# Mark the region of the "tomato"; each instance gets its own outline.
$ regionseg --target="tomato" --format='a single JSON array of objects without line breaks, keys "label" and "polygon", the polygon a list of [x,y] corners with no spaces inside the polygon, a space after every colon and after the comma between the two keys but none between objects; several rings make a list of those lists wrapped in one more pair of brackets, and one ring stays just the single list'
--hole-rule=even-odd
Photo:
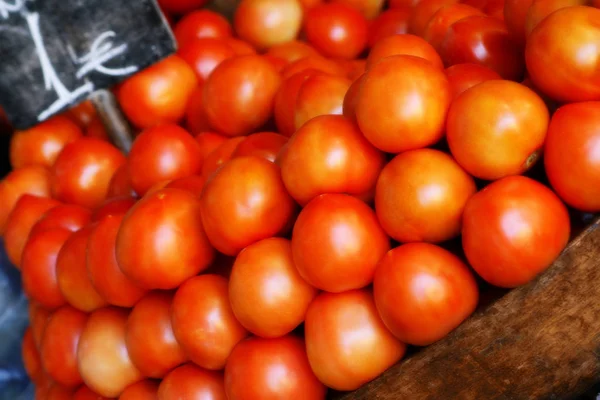
[{"label": "tomato", "polygon": [[89,317],[79,340],[78,350],[77,354],[79,371],[86,385],[92,390],[105,397],[117,397],[130,385],[142,379],[143,375],[133,364],[128,353],[125,341],[125,335],[128,312],[123,309],[108,307],[93,312]]},{"label": "tomato", "polygon": [[241,342],[236,346],[227,363],[225,370],[225,386],[228,399],[233,400],[272,399],[296,399],[300,400],[325,399],[327,388],[320,382],[312,371],[309,364],[303,340],[290,335],[282,337],[267,339],[253,337]]},{"label": "tomato", "polygon": [[319,53],[310,45],[300,40],[291,40],[270,47],[266,54],[268,56],[276,57],[283,60],[288,64],[306,57],[318,57]]},{"label": "tomato", "polygon": [[305,329],[306,348],[310,365],[319,380],[332,389],[345,391],[354,390],[375,378],[402,358],[406,350],[406,346],[395,338],[386,328],[379,316],[371,293],[365,289],[336,293],[321,293],[310,305],[306,316]]},{"label": "tomato", "polygon": [[257,55],[258,53],[254,47],[248,43],[240,39],[234,38],[227,38],[227,41],[230,47],[235,51],[236,55],[240,56],[251,55]]},{"label": "tomato", "polygon": [[201,154],[202,160],[205,160],[209,154],[210,154],[215,150],[228,139],[227,137],[213,132],[202,132],[195,136],[196,141],[200,144]]},{"label": "tomato", "polygon": [[173,31],[180,49],[185,46],[190,42],[196,39],[205,38],[228,38],[232,36],[233,32],[231,25],[224,16],[215,12],[204,9],[196,10],[187,14],[180,19],[175,26]]},{"label": "tomato", "polygon": [[598,66],[598,59],[600,51],[596,44],[600,41],[600,9],[588,7],[569,7],[556,11],[541,22],[528,38],[525,53],[529,75],[534,84],[553,99],[562,102],[577,102],[598,100],[600,96],[600,70]]},{"label": "tomato", "polygon": [[141,200],[125,215],[117,236],[116,247],[116,256],[119,267],[135,284],[149,289],[171,289],[177,287],[188,278],[197,274],[208,267],[214,258],[214,250],[209,243],[201,222],[201,210],[200,201],[191,193],[177,189],[164,189],[147,196]]},{"label": "tomato", "polygon": [[229,136],[238,136],[250,133],[265,124],[272,113],[274,98],[281,81],[279,74],[269,61],[261,56],[250,55],[236,57],[222,62],[213,72],[204,86],[204,102],[206,115],[211,126],[219,132]]},{"label": "tomato", "polygon": [[185,190],[199,197],[203,189],[206,179],[200,176],[189,176],[189,177],[177,179],[170,182],[164,188],[180,189]]},{"label": "tomato", "polygon": [[514,80],[521,80],[525,69],[522,52],[512,39],[504,23],[496,18],[485,16],[471,16],[454,23],[448,30],[440,46],[440,53],[447,66],[462,63],[475,63],[483,65],[495,71],[505,79]]},{"label": "tomato", "polygon": [[52,314],[46,326],[41,344],[40,352],[42,364],[44,369],[55,382],[68,387],[75,387],[82,383],[82,379],[78,370],[77,359],[77,348],[81,334],[87,320],[87,315],[83,312],[69,306],[63,306]]},{"label": "tomato", "polygon": [[200,8],[206,4],[208,0],[158,0],[158,3],[161,8],[162,9],[170,13],[179,14],[184,14],[194,10]]},{"label": "tomato", "polygon": [[110,136],[102,120],[99,116],[95,116],[88,125],[85,132],[85,136],[94,138],[102,140],[109,142],[111,141]]},{"label": "tomato", "polygon": [[37,349],[39,350],[43,336],[44,331],[50,315],[51,315],[51,311],[44,308],[33,299],[29,299],[29,305],[28,310],[30,326],[32,331],[33,338]]},{"label": "tomato", "polygon": [[300,274],[308,283],[322,290],[335,293],[368,286],[372,281],[376,265],[390,247],[390,240],[381,227],[373,210],[363,202],[351,196],[339,194],[325,194],[315,198],[302,210],[294,226],[291,243],[294,263]]},{"label": "tomato", "polygon": [[[73,395],[72,400],[117,400],[115,399],[110,399],[100,395],[94,392],[86,386],[82,385]],[[139,400],[143,400],[145,399],[141,399]]]},{"label": "tomato", "polygon": [[25,331],[22,343],[22,349],[21,353],[24,366],[26,372],[31,381],[38,384],[42,382],[45,372],[42,368],[40,355],[36,345],[32,330],[29,326]]},{"label": "tomato", "polygon": [[408,33],[408,24],[411,13],[411,9],[408,7],[403,7],[401,8],[389,9],[380,14],[369,24],[368,45],[371,48],[381,40],[387,37],[395,35],[399,35]]},{"label": "tomato", "polygon": [[526,38],[525,25],[528,11],[534,0],[506,0],[504,10],[504,20],[511,35],[516,44],[523,46]]},{"label": "tomato", "polygon": [[27,194],[39,197],[50,197],[51,193],[50,182],[51,175],[48,169],[38,166],[31,166],[11,171],[0,183],[0,234],[4,233],[5,227],[9,216],[18,201],[23,195]]},{"label": "tomato", "polygon": [[308,306],[317,293],[316,289],[303,280],[293,263],[290,241],[282,238],[270,238],[252,244],[240,252],[234,263],[229,283],[229,297],[232,309],[238,321],[252,333],[258,336],[269,338],[280,337],[290,332],[303,322]]},{"label": "tomato", "polygon": [[545,154],[544,161],[546,173],[553,188],[564,201],[573,207],[588,212],[597,212],[600,208],[600,164],[597,152],[600,145],[600,102],[587,102],[567,105],[558,109],[551,120],[544,150]]},{"label": "tomato", "polygon": [[128,169],[131,185],[135,192],[143,196],[151,186],[162,181],[175,179],[194,175],[200,172],[202,167],[201,149],[199,143],[184,129],[176,125],[166,124],[145,130],[134,140],[128,159]]},{"label": "tomato", "polygon": [[435,66],[443,69],[443,63],[440,57],[434,48],[424,39],[414,35],[405,34],[395,35],[384,38],[374,45],[367,59],[367,69],[371,68],[378,62],[387,57],[397,55],[408,55],[422,58],[430,62]]},{"label": "tomato", "polygon": [[91,282],[96,291],[110,304],[122,307],[132,307],[141,299],[146,291],[137,286],[123,274],[117,263],[115,247],[117,234],[124,216],[118,214],[116,215],[108,215],[99,220],[92,228],[88,239],[87,250],[86,268]]},{"label": "tomato", "polygon": [[438,142],[443,136],[446,116],[451,100],[450,87],[443,70],[420,57],[400,55],[383,59],[367,71],[361,86],[356,111],[357,122],[365,137],[376,147],[383,151],[395,153],[428,146]]},{"label": "tomato", "polygon": [[225,163],[230,160],[240,144],[246,140],[246,137],[233,137],[235,138],[230,138],[225,141],[208,154],[205,158],[201,174],[203,178],[207,179]]},{"label": "tomato", "polygon": [[101,221],[104,217],[112,215],[117,215],[124,214],[132,207],[136,204],[136,199],[131,196],[122,196],[107,200],[98,208],[94,212],[92,218],[92,222]]},{"label": "tomato", "polygon": [[76,140],[82,136],[82,132],[78,125],[66,117],[58,115],[27,130],[15,132],[11,139],[10,148],[10,161],[13,168],[16,169],[31,165],[38,165],[50,168],[54,163],[62,149],[68,144]]},{"label": "tomato", "polygon": [[127,161],[118,149],[109,143],[101,140],[90,138],[82,138],[67,145],[57,159],[52,169],[51,185],[53,194],[58,200],[91,208],[96,208],[105,200],[111,180],[115,172]]},{"label": "tomato", "polygon": [[177,54],[193,68],[199,81],[201,82],[206,81],[215,68],[224,61],[237,55],[228,44],[226,40],[217,38],[201,38],[189,42],[178,50]]},{"label": "tomato", "polygon": [[360,93],[360,88],[366,74],[364,73],[355,80],[349,88],[344,98],[343,107],[343,113],[344,117],[355,124],[356,124],[356,109]]},{"label": "tomato", "polygon": [[401,153],[385,166],[378,179],[375,200],[375,207],[378,218],[386,233],[399,242],[442,242],[460,235],[462,214],[467,201],[477,190],[474,179],[464,171],[452,157],[438,150],[420,149]]},{"label": "tomato", "polygon": [[541,22],[548,16],[559,9],[567,8],[565,7],[582,6],[586,5],[591,2],[588,0],[534,0],[529,9],[526,16],[525,27],[525,34],[527,38],[535,28]]},{"label": "tomato", "polygon": [[272,132],[259,132],[261,133],[256,133],[249,136],[238,145],[231,158],[249,156],[256,156],[261,157],[272,162],[274,162],[281,149],[288,141],[288,137]]},{"label": "tomato", "polygon": [[351,84],[350,80],[344,77],[329,75],[322,73],[315,73],[308,77],[302,84],[297,94],[294,117],[295,125],[296,130],[303,126],[306,122],[315,117],[322,115],[341,115],[343,110],[343,100],[347,91]]},{"label": "tomato", "polygon": [[429,21],[423,33],[423,38],[429,42],[438,52],[441,48],[441,44],[450,26],[461,19],[472,16],[484,16],[485,14],[480,10],[474,7],[464,4],[459,3],[455,4],[445,5],[435,12]]},{"label": "tomato", "polygon": [[475,177],[488,180],[494,180],[505,176],[521,174],[533,166],[539,157],[544,143],[549,121],[549,112],[543,100],[534,92],[525,86],[511,81],[491,80],[479,84],[467,90],[454,100],[449,110],[446,129],[448,144],[455,159],[465,170]]},{"label": "tomato", "polygon": [[428,23],[436,12],[443,7],[447,5],[457,4],[461,0],[420,0],[418,3],[414,5],[409,22],[409,33],[423,37],[427,28]]},{"label": "tomato", "polygon": [[468,89],[482,82],[489,80],[501,80],[500,74],[489,68],[478,64],[468,63],[463,64],[456,64],[447,68],[446,71],[446,75],[450,84],[450,88],[453,100],[455,99],[462,93]]},{"label": "tomato", "polygon": [[63,228],[73,232],[77,231],[86,225],[91,220],[92,214],[89,209],[80,206],[64,204],[56,206],[47,211],[32,228],[28,236],[32,236],[42,231],[55,228]]},{"label": "tomato", "polygon": [[159,387],[158,392],[158,400],[195,399],[227,400],[225,391],[223,373],[219,372],[206,370],[190,363],[181,366],[173,370],[164,378]]},{"label": "tomato", "polygon": [[333,57],[349,59],[355,58],[366,48],[368,32],[368,23],[365,17],[357,10],[347,5],[334,2],[318,5],[307,11],[304,22],[304,31],[308,42],[316,48],[319,52],[328,57]]},{"label": "tomato", "polygon": [[308,56],[290,63],[282,70],[281,74],[283,79],[286,80],[299,73],[305,71],[312,69],[324,72],[333,75],[343,75],[343,71],[339,64],[332,60],[319,56]]},{"label": "tomato", "polygon": [[206,184],[200,200],[202,219],[209,240],[217,250],[227,255],[235,255],[245,247],[257,241],[282,233],[294,216],[296,206],[284,187],[279,166],[260,157],[251,156],[235,158],[222,166]]},{"label": "tomato", "polygon": [[353,81],[365,73],[366,69],[366,59],[362,58],[360,59],[351,60],[339,59],[337,60],[338,64],[342,68],[344,72],[344,76],[352,81]]},{"label": "tomato", "polygon": [[86,128],[97,115],[97,111],[94,105],[91,100],[86,100],[73,107],[63,114],[66,117],[70,119],[74,122],[81,128]]},{"label": "tomato", "polygon": [[334,0],[334,2],[347,5],[356,9],[366,18],[370,21],[379,15],[384,5],[384,0]]},{"label": "tomato", "polygon": [[239,2],[235,11],[233,22],[235,30],[238,36],[260,50],[267,49],[275,45],[285,43],[295,39],[298,35],[302,24],[303,12],[302,6],[298,0],[243,0]]},{"label": "tomato", "polygon": [[123,164],[116,170],[111,179],[108,190],[107,195],[107,199],[109,199],[126,196],[131,196],[136,194],[131,185],[127,164]]},{"label": "tomato", "polygon": [[283,182],[290,195],[301,205],[305,205],[318,195],[328,193],[346,193],[367,199],[372,198],[376,180],[385,162],[385,155],[370,144],[364,137],[356,125],[342,116],[325,115],[314,118],[308,122],[293,135],[278,161],[280,165]]},{"label": "tomato", "polygon": [[173,55],[139,72],[124,82],[120,87],[117,93],[118,100],[125,114],[137,128],[148,128],[163,123],[176,123],[184,117],[187,104],[198,83],[198,80],[193,70],[183,59],[176,55]]},{"label": "tomato", "polygon": [[309,68],[295,74],[284,80],[275,97],[274,104],[274,119],[279,132],[284,135],[290,137],[296,130],[296,123],[295,119],[297,98],[300,91],[305,81],[312,76],[321,73],[317,69]]},{"label": "tomato", "polygon": [[470,264],[481,277],[493,285],[510,288],[525,284],[551,265],[568,243],[570,231],[569,215],[565,206],[551,190],[537,181],[521,176],[505,177],[491,184],[469,200],[464,212],[462,238],[465,254]]},{"label": "tomato", "polygon": [[119,400],[158,400],[158,394],[159,382],[147,379],[133,384],[133,385],[127,387],[122,393],[119,398]]},{"label": "tomato", "polygon": [[206,114],[204,103],[204,87],[202,82],[192,93],[188,102],[185,113],[185,126],[189,132],[195,135],[205,131],[210,130],[210,126]]},{"label": "tomato", "polygon": [[74,388],[65,387],[57,383],[53,383],[49,388],[45,398],[45,400],[71,400],[74,393]]},{"label": "tomato", "polygon": [[388,3],[390,9],[394,9],[406,7],[414,7],[419,4],[422,0],[389,0]]},{"label": "tomato", "polygon": [[191,361],[203,368],[217,370],[224,368],[226,361],[236,344],[246,336],[247,332],[234,315],[229,302],[227,278],[216,275],[202,275],[190,279],[180,286],[176,293],[171,306],[171,318],[173,330],[177,340],[187,354]]}]

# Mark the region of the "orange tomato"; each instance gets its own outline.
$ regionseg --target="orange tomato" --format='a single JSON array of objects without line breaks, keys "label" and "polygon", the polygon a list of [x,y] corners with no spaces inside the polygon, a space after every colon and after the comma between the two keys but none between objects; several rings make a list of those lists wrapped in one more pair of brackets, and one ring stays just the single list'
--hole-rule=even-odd
[{"label": "orange tomato", "polygon": [[450,88],[453,100],[455,99],[462,93],[468,89],[482,82],[489,80],[502,80],[499,74],[491,69],[478,64],[468,63],[464,64],[456,64],[447,68],[446,71],[446,75],[450,84]]},{"label": "orange tomato", "polygon": [[443,6],[434,13],[428,23],[423,33],[423,38],[430,43],[432,47],[438,51],[441,49],[441,44],[450,26],[456,22],[464,18],[477,15],[482,16],[486,15],[482,11],[474,7],[464,4],[459,3],[457,4],[451,4]]},{"label": "orange tomato", "polygon": [[122,393],[119,397],[119,400],[158,400],[158,394],[159,382],[150,379],[146,379],[135,383],[127,387]]},{"label": "orange tomato", "polygon": [[443,69],[443,63],[440,57],[434,48],[424,39],[415,35],[405,34],[400,34],[387,37],[382,39],[374,45],[367,59],[367,69],[371,68],[378,62],[387,57],[397,55],[408,55],[422,58],[430,62],[435,66]]},{"label": "orange tomato", "polygon": [[525,34],[527,38],[538,24],[544,20],[547,16],[560,9],[576,6],[584,6],[591,2],[589,0],[534,0],[527,11],[525,23]]},{"label": "orange tomato", "polygon": [[160,384],[157,395],[159,400],[190,399],[206,398],[212,400],[227,400],[224,383],[223,373],[219,372],[206,370],[191,363],[188,363],[173,370],[166,376]]},{"label": "orange tomato", "polygon": [[196,39],[207,38],[230,38],[233,34],[232,27],[225,17],[218,13],[205,9],[201,9],[190,12],[184,16],[178,21],[173,30],[179,47],[184,47],[188,43]]},{"label": "orange tomato", "polygon": [[408,33],[408,26],[411,10],[409,7],[404,7],[400,8],[390,9],[384,11],[372,21],[369,26],[368,43],[368,47],[371,48],[377,43],[384,38],[395,35],[399,35]]},{"label": "orange tomato", "polygon": [[[447,5],[457,4],[461,0],[420,0],[415,4],[413,3],[414,7],[409,20],[409,33],[423,37],[427,28],[428,23],[436,12],[443,7]],[[402,0],[405,1],[412,1],[410,0]]]},{"label": "orange tomato", "polygon": [[344,77],[336,76],[318,72],[310,75],[301,85],[296,98],[294,118],[296,131],[308,121],[320,115],[342,115],[343,99],[351,84],[350,80]]},{"label": "orange tomato", "polygon": [[269,161],[274,162],[281,149],[288,141],[288,137],[272,132],[261,132],[250,135],[238,145],[231,158],[249,156],[256,156],[261,157]]},{"label": "orange tomato", "polygon": [[526,37],[525,27],[528,11],[534,0],[506,0],[504,10],[504,21],[515,43],[520,46],[524,46]]}]

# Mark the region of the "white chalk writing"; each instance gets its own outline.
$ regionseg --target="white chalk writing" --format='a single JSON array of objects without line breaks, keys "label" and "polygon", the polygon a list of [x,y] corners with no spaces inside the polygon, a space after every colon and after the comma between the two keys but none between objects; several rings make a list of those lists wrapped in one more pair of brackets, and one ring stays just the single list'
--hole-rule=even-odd
[{"label": "white chalk writing", "polygon": [[0,18],[5,19],[9,17],[11,13],[19,13],[24,7],[26,0],[12,0],[14,1],[6,0],[0,0]]}]

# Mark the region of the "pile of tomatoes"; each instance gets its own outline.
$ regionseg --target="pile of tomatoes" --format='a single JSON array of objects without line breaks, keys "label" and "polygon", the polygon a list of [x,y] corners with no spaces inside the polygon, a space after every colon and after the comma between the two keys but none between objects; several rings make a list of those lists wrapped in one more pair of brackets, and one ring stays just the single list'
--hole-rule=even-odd
[{"label": "pile of tomatoes", "polygon": [[482,285],[512,288],[531,281],[557,258],[570,240],[569,208],[589,213],[600,212],[600,11],[598,1],[570,0],[384,0],[241,0],[232,22],[202,7],[204,0],[161,0],[161,5],[171,20],[180,50],[121,84],[113,91],[137,134],[127,156],[109,142],[103,124],[88,103],[13,136],[9,155],[13,170],[0,185],[0,228],[9,258],[22,273],[24,290],[31,300],[30,326],[23,340],[23,357],[40,399],[324,399],[328,389],[351,391],[372,380],[403,358],[407,345],[426,346],[443,338],[476,310]]}]

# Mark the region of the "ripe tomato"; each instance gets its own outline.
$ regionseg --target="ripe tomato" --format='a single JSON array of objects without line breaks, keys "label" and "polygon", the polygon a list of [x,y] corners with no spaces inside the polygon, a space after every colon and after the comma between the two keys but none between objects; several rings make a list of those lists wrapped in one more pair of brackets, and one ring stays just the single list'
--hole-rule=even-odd
[{"label": "ripe tomato", "polygon": [[450,88],[453,100],[455,99],[462,93],[468,89],[482,82],[489,80],[502,80],[499,74],[493,70],[482,65],[470,63],[466,63],[464,64],[456,64],[447,68],[446,71],[446,75],[450,84]]},{"label": "ripe tomato", "polygon": [[165,187],[166,188],[180,189],[185,190],[193,194],[199,198],[204,186],[205,182],[205,178],[200,176],[189,176],[189,177],[177,179],[172,181],[168,183]]},{"label": "ripe tomato", "polygon": [[95,116],[91,121],[86,128],[85,136],[94,138],[102,140],[109,142],[111,141],[110,137],[102,120],[99,116]]},{"label": "ripe tomato", "polygon": [[206,180],[225,163],[230,160],[240,144],[246,140],[246,136],[240,137],[229,138],[217,147],[206,156],[203,164],[201,176]]},{"label": "ripe tomato", "polygon": [[482,16],[486,15],[480,10],[474,7],[464,4],[459,3],[455,4],[445,5],[435,12],[429,21],[423,33],[423,38],[429,42],[433,48],[439,51],[441,47],[441,44],[450,26],[456,22],[464,18],[477,15]]},{"label": "ripe tomato", "polygon": [[205,9],[201,9],[189,13],[182,17],[177,23],[174,28],[174,32],[179,48],[186,46],[190,42],[196,39],[207,38],[228,38],[232,36],[233,32],[231,25],[224,16],[215,12]]},{"label": "ripe tomato", "polygon": [[385,155],[370,144],[354,124],[342,116],[325,115],[314,118],[308,122],[293,135],[278,161],[281,167],[282,178],[286,188],[292,197],[301,205],[305,205],[316,196],[327,193],[346,193],[368,199],[372,197],[377,178],[385,162]]},{"label": "ripe tomato", "polygon": [[363,202],[351,196],[339,194],[325,194],[315,198],[302,210],[294,226],[291,245],[294,263],[300,274],[308,283],[322,290],[335,293],[364,287],[371,284],[377,263],[390,248],[390,240],[381,227],[373,210]]},{"label": "ripe tomato", "polygon": [[208,0],[158,0],[158,3],[161,8],[162,9],[170,13],[179,14],[184,14],[194,10],[200,8],[206,4]]},{"label": "ripe tomato", "polygon": [[126,331],[126,343],[131,360],[145,376],[153,378],[161,378],[174,368],[186,361],[186,355],[176,340],[172,328],[170,311],[173,297],[171,293],[157,291],[146,294],[133,308],[128,319]]},{"label": "ripe tomato", "polygon": [[529,75],[534,84],[553,99],[563,102],[577,102],[598,100],[600,96],[600,71],[597,60],[600,54],[600,49],[596,46],[600,39],[600,9],[588,7],[569,7],[557,11],[543,20],[528,38],[525,53]]},{"label": "ripe tomato", "polygon": [[409,22],[409,33],[423,37],[427,28],[428,23],[436,12],[443,7],[447,5],[457,4],[461,0],[421,0],[416,4],[414,4]]},{"label": "ripe tomato", "polygon": [[74,393],[74,388],[65,387],[55,382],[54,381],[48,389],[46,396],[43,400],[71,400]]},{"label": "ripe tomato", "polygon": [[199,143],[201,151],[201,157],[203,161],[215,150],[228,139],[227,137],[213,132],[202,132],[195,136],[196,141]]},{"label": "ripe tomato", "polygon": [[588,4],[591,0],[534,0],[527,12],[525,23],[525,34],[527,38],[538,24],[551,14],[556,11],[563,8],[577,6],[583,6]]},{"label": "ripe tomato", "polygon": [[366,18],[370,21],[379,15],[384,5],[384,0],[332,0],[335,2],[347,5],[356,9]]},{"label": "ripe tomato", "polygon": [[235,38],[227,38],[227,41],[230,47],[235,51],[236,55],[240,56],[251,55],[257,55],[258,53],[254,47],[248,43],[240,39]]},{"label": "ripe tomato", "polygon": [[566,203],[578,209],[589,212],[596,212],[600,210],[600,164],[597,154],[600,144],[600,102],[587,102],[567,105],[558,109],[553,116],[549,128],[544,151],[545,155],[544,160],[546,172],[550,182],[555,191]]},{"label": "ripe tomato", "polygon": [[84,207],[65,204],[54,207],[46,212],[32,228],[28,236],[32,236],[42,231],[57,228],[63,228],[75,232],[82,228],[90,222],[92,215],[91,211]]},{"label": "ripe tomato", "polygon": [[118,400],[158,400],[158,394],[159,382],[149,379],[145,379],[129,386],[123,391]]},{"label": "ripe tomato", "polygon": [[557,196],[543,184],[526,177],[515,176],[504,178],[491,184],[471,198],[465,208],[463,220],[462,242],[466,257],[471,265],[482,278],[494,285],[507,288],[511,288],[527,283],[544,270],[556,259],[568,243],[570,232],[570,223],[567,209]]},{"label": "ripe tomato", "polygon": [[443,69],[443,63],[440,57],[434,48],[424,39],[415,35],[405,34],[395,35],[384,38],[374,45],[367,59],[367,69],[371,69],[376,63],[387,57],[397,55],[408,55],[422,58],[430,62],[435,66]]},{"label": "ripe tomato", "polygon": [[408,7],[402,7],[400,8],[390,9],[383,12],[372,21],[369,26],[368,41],[368,46],[371,48],[381,40],[387,37],[395,35],[399,35],[408,33],[408,24],[411,13],[412,10]]},{"label": "ripe tomato", "polygon": [[135,196],[136,194],[131,185],[127,164],[122,164],[116,171],[113,175],[109,184],[107,195],[107,199],[128,196]]},{"label": "ripe tomato", "polygon": [[143,375],[133,364],[129,356],[125,341],[126,326],[128,314],[127,310],[111,307],[107,307],[93,312],[89,317],[79,340],[78,350],[77,354],[79,371],[86,385],[92,390],[105,397],[117,397],[130,385],[142,379]]},{"label": "ripe tomato", "polygon": [[226,60],[237,55],[229,45],[226,40],[219,38],[201,38],[190,41],[184,46],[179,48],[177,54],[193,68],[200,83],[206,81],[216,67]]},{"label": "ripe tomato", "polygon": [[116,244],[116,254],[118,265],[128,278],[137,285],[150,289],[171,289],[177,287],[188,278],[197,274],[208,267],[214,258],[214,250],[209,243],[201,222],[201,210],[200,201],[191,193],[178,189],[163,189],[143,198],[127,213],[118,232]]},{"label": "ripe tomato", "polygon": [[343,107],[343,113],[344,117],[355,124],[357,123],[356,118],[356,109],[360,93],[360,88],[365,77],[366,73],[364,73],[355,80],[349,88],[344,98]]},{"label": "ripe tomato", "polygon": [[222,166],[206,184],[200,200],[202,219],[209,240],[217,250],[227,255],[236,255],[245,247],[259,240],[268,238],[283,232],[293,218],[296,207],[292,199],[285,189],[278,166],[260,157],[251,156],[235,158]]},{"label": "ripe tomato", "polygon": [[275,57],[284,60],[288,64],[306,57],[319,57],[319,53],[311,46],[307,43],[299,40],[291,40],[270,47],[266,54],[268,56]]},{"label": "ripe tomato", "polygon": [[316,48],[319,52],[328,57],[332,57],[349,59],[356,58],[365,48],[367,43],[368,27],[368,23],[365,17],[357,10],[347,5],[334,2],[318,5],[307,11],[304,22],[304,31],[308,42]]},{"label": "ripe tomato", "polygon": [[414,7],[419,4],[422,0],[388,0],[388,4],[391,10],[392,9],[407,7]]},{"label": "ripe tomato", "polygon": [[267,49],[275,45],[281,44],[295,39],[298,35],[302,24],[303,12],[302,6],[298,0],[243,0],[239,2],[235,11],[233,23],[236,32],[238,36],[260,50]]},{"label": "ripe tomato", "polygon": [[270,238],[255,243],[242,250],[236,259],[232,269],[229,284],[229,298],[233,312],[240,323],[252,333],[258,336],[269,338],[280,337],[290,332],[303,322],[309,304],[317,294],[317,290],[308,284],[299,274],[293,263],[290,241],[282,238]]},{"label": "ripe tomato", "polygon": [[132,187],[139,195],[143,196],[151,186],[159,182],[190,176],[199,173],[202,167],[201,149],[199,143],[186,131],[177,125],[167,124],[145,130],[137,137],[132,146],[128,159],[128,171]]},{"label": "ripe tomato", "polygon": [[464,171],[452,157],[438,150],[420,149],[401,153],[385,166],[378,179],[375,200],[375,207],[380,224],[390,236],[400,242],[442,242],[460,235],[462,214],[467,201],[477,190],[474,179]]},{"label": "ripe tomato", "polygon": [[366,69],[366,59],[361,58],[361,59],[348,60],[342,59],[337,60],[338,64],[342,68],[345,77],[353,81],[365,73]]},{"label": "ripe tomato", "polygon": [[190,363],[177,367],[164,378],[159,387],[158,392],[158,400],[194,399],[227,400],[224,383],[223,373],[219,372],[206,370]]},{"label": "ripe tomato", "polygon": [[216,275],[202,275],[190,279],[180,286],[176,293],[171,306],[171,317],[173,330],[177,340],[187,354],[191,361],[203,368],[217,370],[224,368],[226,361],[236,344],[246,336],[247,332],[237,320],[231,308],[228,293],[228,283],[226,278]]},{"label": "ripe tomato", "polygon": [[438,246],[426,243],[410,243],[396,248],[387,253],[378,265],[373,286],[375,303],[380,316],[388,329],[402,342],[420,346],[428,345],[441,339],[453,330],[475,310],[479,295],[476,281],[466,264],[450,252]]},{"label": "ripe tomato", "polygon": [[28,327],[25,331],[23,338],[21,354],[25,370],[31,381],[37,384],[42,383],[45,372],[42,368],[40,356],[33,335],[32,328]]},{"label": "ripe tomato", "polygon": [[520,46],[524,46],[526,37],[525,26],[528,11],[534,0],[505,0],[504,15],[504,21],[515,43]]},{"label": "ripe tomato", "polygon": [[449,83],[442,69],[419,57],[402,55],[385,58],[368,70],[361,85],[356,112],[357,122],[365,137],[376,147],[383,151],[395,153],[428,146],[434,144],[443,137],[445,120],[451,99]]},{"label": "ripe tomato", "polygon": [[449,112],[446,126],[448,143],[451,151],[457,162],[470,174],[481,179],[494,180],[505,176],[520,174],[532,167],[538,159],[545,139],[549,121],[549,112],[543,100],[534,92],[525,86],[512,81],[491,80],[479,84],[467,90],[454,100]]},{"label": "ripe tomato", "polygon": [[202,82],[192,93],[186,107],[185,116],[185,126],[189,132],[195,135],[206,131],[210,130],[210,126],[206,114],[204,103],[204,84]]},{"label": "ripe tomato", "polygon": [[371,292],[363,289],[334,294],[323,292],[310,304],[306,317],[305,328],[306,348],[310,365],[319,380],[330,388],[346,391],[355,389],[375,378],[402,358],[407,347],[395,338],[387,329],[379,316]]},{"label": "ripe tomato", "polygon": [[198,83],[194,70],[182,59],[175,55],[173,55],[139,72],[124,82],[120,87],[117,93],[119,102],[124,112],[131,122],[139,128],[148,128],[163,123],[176,123],[184,117],[187,104]]},{"label": "ripe tomato", "polygon": [[62,307],[53,313],[49,319],[45,329],[41,344],[40,354],[43,367],[46,372],[54,381],[64,386],[71,387],[75,387],[82,383],[82,379],[78,370],[77,359],[77,347],[88,316],[83,312],[67,305]]},{"label": "ripe tomato", "polygon": [[295,117],[298,94],[306,80],[310,77],[320,73],[318,69],[308,68],[297,73],[284,80],[277,93],[274,100],[274,119],[279,132],[284,135],[290,137],[296,130],[296,124]]},{"label": "ripe tomato", "polygon": [[78,125],[82,129],[86,128],[97,115],[97,111],[94,105],[91,100],[86,100],[71,108],[62,115],[70,119]]},{"label": "ripe tomato", "polygon": [[51,185],[54,197],[65,202],[91,208],[96,208],[105,200],[111,180],[115,172],[126,162],[126,158],[116,147],[104,141],[91,138],[82,138],[67,145],[59,155],[52,169]]},{"label": "ripe tomato", "polygon": [[131,196],[123,196],[119,197],[105,201],[92,215],[92,222],[101,221],[104,217],[112,215],[119,215],[124,214],[131,208],[136,204],[136,199]]},{"label": "ripe tomato", "polygon": [[275,67],[264,57],[256,55],[234,57],[223,62],[212,72],[204,87],[204,104],[207,118],[211,126],[219,132],[229,136],[238,136],[250,133],[267,122],[273,110],[274,97],[280,85],[281,79]]},{"label": "ripe tomato", "polygon": [[[72,400],[117,400],[115,399],[110,399],[106,397],[100,395],[92,391],[91,389],[84,385],[82,385],[73,395]],[[144,399],[139,399],[142,400],[146,400]]]},{"label": "ripe tomato", "polygon": [[260,132],[249,136],[238,145],[231,158],[249,156],[256,156],[261,157],[272,162],[274,162],[281,149],[288,141],[288,137],[272,132]]},{"label": "ripe tomato", "polygon": [[283,79],[286,80],[299,73],[311,69],[321,71],[333,75],[344,75],[344,72],[338,63],[333,60],[318,56],[308,56],[297,60],[289,64],[282,70],[281,74]]},{"label": "ripe tomato", "polygon": [[10,148],[10,161],[13,169],[16,169],[31,165],[38,165],[50,168],[54,163],[58,155],[67,144],[76,140],[82,136],[82,132],[78,125],[66,117],[59,115],[41,123],[27,130],[15,132],[11,139]]},{"label": "ripe tomato", "polygon": [[343,110],[343,101],[346,93],[352,82],[348,78],[318,72],[308,77],[301,85],[296,98],[295,113],[294,112],[295,130],[300,129],[306,122],[315,117],[322,115],[341,115]]},{"label": "ripe tomato", "polygon": [[33,299],[29,299],[29,305],[28,310],[30,326],[32,331],[33,338],[37,349],[39,350],[43,336],[44,331],[48,320],[52,312],[44,308],[38,303]]},{"label": "ripe tomato", "polygon": [[225,386],[228,400],[251,400],[261,398],[283,399],[324,400],[327,389],[316,377],[309,364],[303,339],[288,335],[276,338],[266,339],[253,337],[241,342],[236,346],[227,362],[225,370]]}]

